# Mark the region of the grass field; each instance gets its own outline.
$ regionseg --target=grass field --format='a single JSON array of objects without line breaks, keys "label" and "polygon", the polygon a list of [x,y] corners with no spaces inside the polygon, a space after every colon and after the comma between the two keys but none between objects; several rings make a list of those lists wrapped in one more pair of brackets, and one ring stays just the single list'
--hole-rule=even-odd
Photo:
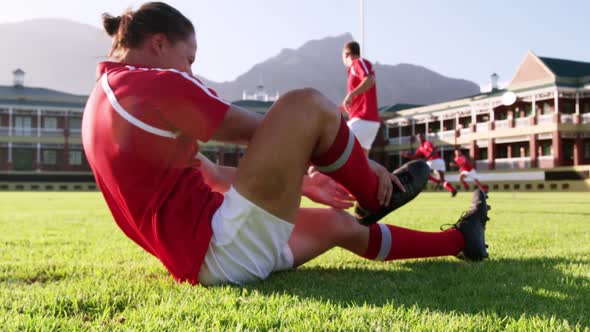
[{"label": "grass field", "polygon": [[[487,234],[491,259],[479,264],[470,264],[451,258],[380,263],[363,260],[341,250],[334,250],[295,271],[275,274],[265,282],[243,286],[202,287],[175,283],[158,261],[147,254],[125,237],[112,220],[99,193],[6,193],[0,193],[0,330],[139,330],[144,331],[223,330],[315,330],[319,331],[342,330],[390,331],[394,330],[453,331],[484,330],[489,331],[590,330],[590,194],[492,193],[489,201],[492,206]],[[461,192],[455,200],[442,193],[425,193],[409,205],[388,217],[387,222],[425,230],[437,230],[441,224],[454,222],[469,203],[470,195]]]}]

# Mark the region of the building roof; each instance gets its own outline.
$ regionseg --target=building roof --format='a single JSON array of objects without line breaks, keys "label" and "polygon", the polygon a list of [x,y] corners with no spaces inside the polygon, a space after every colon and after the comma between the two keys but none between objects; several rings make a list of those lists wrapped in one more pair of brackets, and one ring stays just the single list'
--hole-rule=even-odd
[{"label": "building roof", "polygon": [[538,57],[556,76],[577,78],[581,77],[590,76],[590,63],[586,62],[568,60],[545,57]]},{"label": "building roof", "polygon": [[240,100],[232,102],[232,104],[242,107],[255,112],[264,114],[271,107],[274,102],[269,101],[247,100]]},{"label": "building roof", "polygon": [[380,107],[378,111],[382,114],[385,113],[393,113],[398,112],[402,110],[420,107],[424,105],[411,104],[397,103],[396,104],[388,105]]},{"label": "building roof", "polygon": [[20,86],[0,86],[0,104],[40,106],[57,107],[83,108],[89,96],[77,95],[44,88]]},{"label": "building roof", "polygon": [[484,92],[454,100],[406,109],[400,109],[396,111],[403,111],[396,116],[436,112],[460,108],[467,107],[473,102],[490,98],[498,98],[508,91],[520,91],[546,86],[582,87],[590,81],[590,62],[577,61],[536,56],[532,51],[528,51],[517,71],[510,85],[505,89],[495,89],[491,91]]}]

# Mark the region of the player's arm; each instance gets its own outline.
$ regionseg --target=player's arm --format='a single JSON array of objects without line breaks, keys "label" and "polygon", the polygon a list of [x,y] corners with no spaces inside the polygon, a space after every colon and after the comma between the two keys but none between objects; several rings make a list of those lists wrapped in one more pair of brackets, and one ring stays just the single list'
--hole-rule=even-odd
[{"label": "player's arm", "polygon": [[349,94],[352,98],[363,93],[367,92],[371,87],[375,85],[376,80],[374,75],[367,75],[363,80],[356,88],[352,90]]},{"label": "player's arm", "polygon": [[263,115],[253,112],[232,104],[229,108],[221,124],[212,137],[213,140],[227,143],[248,144],[252,138],[262,119]]},{"label": "player's arm", "polygon": [[[305,174],[302,183],[302,195],[307,197],[316,202],[330,206],[334,208],[341,209],[349,208],[353,205],[354,199],[343,187],[330,178],[316,171],[312,173],[310,170],[310,174]],[[237,171],[236,167],[223,166],[215,164],[200,152],[196,157],[201,163],[200,167],[205,181],[213,190],[222,193],[227,192],[235,180]]]},{"label": "player's arm", "polygon": [[205,156],[200,153],[197,155],[197,159],[201,162],[200,168],[204,178],[205,183],[206,183],[215,191],[222,193],[224,193],[228,191],[232,183],[235,181],[237,169],[234,167],[218,165],[214,163]]},{"label": "player's arm", "polygon": [[365,76],[362,82],[354,89],[347,94],[342,104],[346,108],[350,106],[352,102],[352,98],[361,94],[367,91],[374,85],[376,81],[374,75],[368,75],[366,76]]}]

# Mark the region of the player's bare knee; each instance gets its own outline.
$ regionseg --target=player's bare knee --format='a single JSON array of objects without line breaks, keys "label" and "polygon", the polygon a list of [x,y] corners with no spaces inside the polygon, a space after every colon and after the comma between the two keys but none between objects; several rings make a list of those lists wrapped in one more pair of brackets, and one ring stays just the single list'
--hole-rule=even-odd
[{"label": "player's bare knee", "polygon": [[297,113],[308,118],[311,116],[330,116],[335,117],[337,114],[339,117],[339,111],[336,105],[333,103],[319,91],[313,88],[304,88],[300,89],[292,90],[282,96],[278,101],[290,105],[294,105],[298,109]]}]

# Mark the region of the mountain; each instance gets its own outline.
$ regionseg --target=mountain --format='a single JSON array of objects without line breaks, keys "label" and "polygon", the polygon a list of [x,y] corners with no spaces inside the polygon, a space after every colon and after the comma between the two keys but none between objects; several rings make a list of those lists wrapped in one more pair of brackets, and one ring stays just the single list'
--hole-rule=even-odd
[{"label": "mountain", "polygon": [[[341,60],[341,51],[344,44],[353,39],[349,33],[339,36],[310,41],[297,49],[284,49],[278,55],[258,64],[235,80],[230,82],[219,83],[207,81],[210,86],[221,93],[226,99],[233,100],[240,99],[244,90],[254,91],[261,80],[270,94],[281,93],[299,87],[313,87],[325,94],[334,101],[339,102],[344,98],[346,91],[346,71]],[[376,74],[379,104],[384,105],[397,103],[418,104],[428,104],[446,101],[480,93],[479,85],[466,80],[449,78],[420,66],[409,64],[387,65],[375,63],[374,68]]]},{"label": "mountain", "polygon": [[0,67],[0,84],[12,84],[12,71],[19,67],[26,72],[25,85],[32,86],[44,87],[77,94],[89,94],[94,84],[96,66],[96,62],[106,59],[105,55],[110,48],[111,41],[107,35],[96,27],[62,19],[38,19],[18,23],[0,24],[0,39],[4,45],[1,56]]},{"label": "mountain", "polygon": [[[29,86],[39,86],[79,94],[88,94],[94,83],[96,61],[104,60],[110,46],[110,38],[98,28],[62,19],[38,19],[18,23],[0,24],[0,40],[9,47],[4,48],[0,65],[0,84],[11,84],[11,74],[14,69],[21,68],[26,72],[25,84]],[[284,49],[277,55],[256,65],[233,81],[220,83],[209,81],[203,78],[207,85],[215,89],[224,98],[232,101],[241,99],[244,90],[253,92],[261,81],[271,95],[276,92],[283,93],[291,89],[302,87],[313,87],[321,91],[335,102],[341,101],[346,92],[346,71],[341,61],[341,50],[344,43],[353,39],[349,33],[338,36],[309,41],[297,49]],[[426,104],[444,101],[478,93],[480,88],[474,83],[466,80],[448,78],[423,67],[410,64],[387,65],[375,63],[374,67],[377,76],[379,105],[397,103]]]}]

